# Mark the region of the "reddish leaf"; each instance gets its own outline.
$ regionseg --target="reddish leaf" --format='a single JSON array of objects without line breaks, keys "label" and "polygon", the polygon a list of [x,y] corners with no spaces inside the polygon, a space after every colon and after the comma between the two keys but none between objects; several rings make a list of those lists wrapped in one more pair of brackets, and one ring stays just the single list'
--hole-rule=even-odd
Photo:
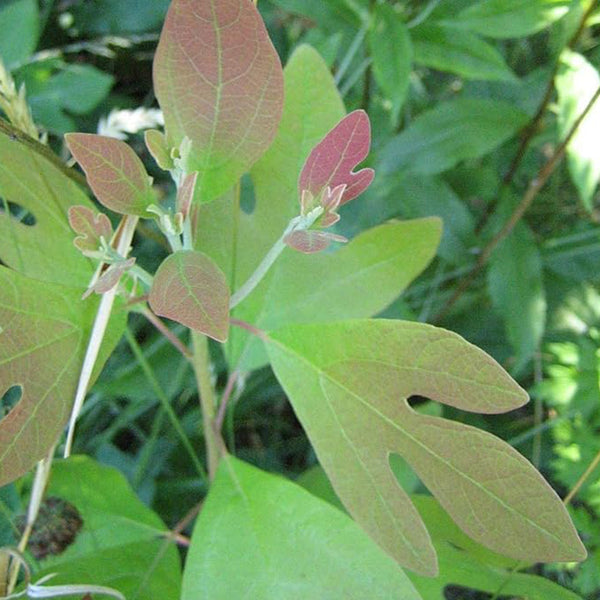
[{"label": "reddish leaf", "polygon": [[92,286],[87,289],[82,298],[85,299],[93,292],[97,294],[103,294],[111,290],[118,284],[121,277],[128,269],[134,265],[136,258],[130,258],[109,266]]},{"label": "reddish leaf", "polygon": [[229,290],[223,273],[210,258],[201,252],[191,251],[180,251],[168,257],[160,266],[155,276],[149,297],[150,306],[157,315],[169,318],[221,342],[226,341],[228,336],[229,316]]},{"label": "reddish leaf", "polygon": [[349,241],[342,236],[326,232],[315,230],[302,230],[300,231],[295,231],[287,235],[284,239],[286,245],[305,254],[310,254],[317,253],[329,247],[332,241],[343,242]]},{"label": "reddish leaf", "polygon": [[186,176],[183,181],[177,192],[176,210],[182,213],[184,219],[188,215],[192,203],[198,174],[196,171]]},{"label": "reddish leaf", "polygon": [[178,148],[185,137],[192,141],[192,149],[187,159],[186,172],[199,171],[197,196],[206,202],[226,191],[266,150],[274,138],[281,115],[283,102],[283,78],[281,66],[258,11],[251,0],[174,0],[170,6],[154,60],[154,79],[156,94],[164,114],[168,145]]},{"label": "reddish leaf", "polygon": [[317,199],[327,186],[333,189],[340,185],[347,185],[340,204],[344,204],[361,194],[372,182],[374,175],[374,171],[368,167],[353,173],[354,168],[368,156],[370,145],[370,124],[367,114],[361,110],[356,110],[348,115],[337,124],[312,151],[303,168],[298,182],[299,196],[307,189]]},{"label": "reddish leaf", "polygon": [[108,208],[118,213],[142,216],[147,217],[146,208],[155,201],[150,180],[141,161],[130,147],[122,141],[113,138],[91,134],[71,133],[65,136],[66,143],[74,157],[83,168],[90,186],[99,201]]},{"label": "reddish leaf", "polygon": [[69,224],[74,231],[79,234],[74,240],[74,244],[82,253],[98,251],[101,243],[101,236],[107,242],[109,242],[113,232],[111,223],[107,216],[102,213],[96,213],[89,207],[77,205],[69,208],[68,215]]}]

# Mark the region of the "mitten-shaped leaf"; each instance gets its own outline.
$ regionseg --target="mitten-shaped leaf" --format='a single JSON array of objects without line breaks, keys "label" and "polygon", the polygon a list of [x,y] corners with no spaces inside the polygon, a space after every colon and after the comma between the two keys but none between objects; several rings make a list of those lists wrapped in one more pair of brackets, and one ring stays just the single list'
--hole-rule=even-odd
[{"label": "mitten-shaped leaf", "polygon": [[74,244],[83,254],[97,252],[101,244],[101,237],[106,243],[110,242],[113,232],[111,223],[107,216],[102,213],[97,213],[89,207],[77,205],[69,208],[68,217],[69,223],[71,227],[78,235],[74,240]]},{"label": "mitten-shaped leaf", "polygon": [[353,173],[354,168],[368,156],[370,145],[370,124],[367,114],[361,110],[356,110],[340,121],[311,152],[303,168],[299,178],[298,189],[300,199],[304,191],[309,191],[315,199],[319,198],[323,191],[328,187],[333,189],[340,185],[346,185],[340,204],[345,203],[361,194],[372,182],[374,175],[374,171],[368,167]]},{"label": "mitten-shaped leaf", "polygon": [[169,148],[164,134],[158,130],[150,129],[145,132],[144,137],[146,145],[150,153],[159,167],[164,170],[169,170],[174,168],[173,160],[170,154]]},{"label": "mitten-shaped leaf", "polygon": [[150,179],[141,161],[130,147],[123,141],[108,137],[91,134],[71,133],[64,137],[71,152],[84,171],[90,186],[99,201],[109,209],[122,214],[148,216],[146,209],[154,200]]},{"label": "mitten-shaped leaf", "polygon": [[180,251],[168,257],[160,266],[155,276],[149,297],[150,306],[157,315],[169,318],[221,342],[226,341],[228,335],[229,293],[225,277],[214,261],[201,252],[191,251]]},{"label": "mitten-shaped leaf", "polygon": [[170,147],[179,148],[185,137],[193,144],[185,162],[185,172],[199,171],[197,194],[201,201],[208,202],[227,190],[264,153],[274,138],[281,115],[283,102],[283,74],[277,54],[271,43],[259,13],[251,0],[174,0],[169,9],[155,57],[153,71],[156,94],[164,115],[167,140]]},{"label": "mitten-shaped leaf", "polygon": [[492,358],[453,333],[419,323],[379,320],[288,327],[273,333],[267,349],[276,374],[289,396],[339,497],[357,521],[399,562],[423,574],[436,573],[436,559],[423,523],[392,474],[388,460],[390,452],[402,455],[457,523],[470,537],[494,550],[518,559],[537,561],[581,560],[586,553],[560,499],[534,468],[509,445],[487,433],[465,425],[414,413],[405,400],[413,395],[423,395],[459,408],[487,413],[504,412],[525,404],[528,396]]}]

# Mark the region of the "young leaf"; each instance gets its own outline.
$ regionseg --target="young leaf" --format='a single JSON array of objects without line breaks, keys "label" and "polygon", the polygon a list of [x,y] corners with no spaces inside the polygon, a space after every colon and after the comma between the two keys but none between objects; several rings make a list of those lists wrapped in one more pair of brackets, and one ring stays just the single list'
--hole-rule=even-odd
[{"label": "young leaf", "polygon": [[82,253],[98,251],[101,244],[101,237],[105,242],[109,243],[113,232],[111,222],[106,215],[102,213],[96,213],[90,208],[86,206],[73,206],[69,208],[68,215],[69,223],[71,227],[78,235],[73,242],[74,244]]},{"label": "young leaf", "polygon": [[[564,139],[576,120],[581,114],[600,85],[600,76],[596,68],[581,55],[566,49],[561,55],[559,69],[555,81],[558,94],[559,118],[558,117],[560,137]],[[576,131],[567,148],[569,171],[584,206],[591,212],[593,205],[593,197],[600,178],[600,158],[597,148],[597,133],[600,128],[600,108],[597,101]]]},{"label": "young leaf", "polygon": [[144,137],[146,145],[150,153],[159,167],[164,170],[168,170],[173,169],[174,165],[172,157],[171,158],[168,145],[164,134],[157,130],[151,129],[145,131]]},{"label": "young leaf", "polygon": [[201,252],[191,251],[181,251],[173,254],[163,261],[156,273],[149,297],[149,303],[152,309],[157,315],[169,318],[221,342],[226,341],[229,327],[229,292],[225,278],[222,272],[210,258]]},{"label": "young leaf", "polygon": [[84,170],[89,184],[97,198],[104,206],[118,213],[149,217],[146,208],[155,201],[150,179],[141,161],[130,147],[123,141],[108,137],[92,134],[70,133],[65,136],[66,143],[74,157]]},{"label": "young leaf", "polygon": [[475,540],[492,549],[515,558],[532,561],[582,560],[586,554],[562,502],[530,463],[507,444],[489,434],[469,426],[415,413],[405,400],[413,395],[421,395],[462,409],[485,413],[504,412],[518,407],[528,400],[526,394],[491,357],[452,333],[419,323],[376,320],[290,326],[272,334],[267,348],[275,373],[287,392],[338,495],[351,514],[379,544],[404,565],[422,574],[433,574],[437,570],[435,556],[423,524],[406,494],[400,490],[389,466],[388,456],[391,451],[403,457],[463,530]]},{"label": "young leaf", "polygon": [[[28,277],[40,280],[60,283],[85,289],[94,271],[92,263],[73,248],[74,234],[68,223],[67,213],[71,205],[81,205],[91,209],[93,205],[79,187],[52,163],[23,144],[0,133],[0,259],[4,264]],[[4,201],[12,202],[20,206],[34,217],[35,223],[32,227],[21,223],[7,213]]]},{"label": "young leaf", "polygon": [[372,28],[369,33],[369,45],[373,60],[373,72],[377,83],[391,101],[393,122],[396,122],[407,95],[412,64],[413,53],[410,34],[401,19],[400,14],[387,4],[377,4],[374,11]]},{"label": "young leaf", "polygon": [[[82,303],[80,288],[29,279],[4,267],[0,267],[0,394],[15,384],[22,386],[22,397],[16,406],[0,420],[0,486],[19,477],[45,456],[63,429],[69,416],[97,304],[93,302]],[[116,315],[109,328],[98,364],[102,365],[117,341],[124,326],[125,314]],[[69,245],[73,254],[84,258]]]},{"label": "young leaf", "polygon": [[154,60],[154,79],[156,95],[164,114],[168,146],[178,148],[186,137],[192,144],[186,167],[186,172],[199,171],[196,197],[205,202],[212,200],[234,185],[237,179],[264,153],[274,138],[281,115],[283,100],[282,69],[276,52],[271,43],[259,13],[251,0],[174,0],[169,9]]},{"label": "young leaf", "polygon": [[408,128],[390,142],[382,151],[380,167],[383,173],[390,173],[404,168],[416,174],[433,174],[442,172],[454,166],[462,160],[480,157],[490,152],[515,134],[528,120],[528,116],[511,105],[504,102],[471,98],[461,98],[440,104],[417,117]]},{"label": "young leaf", "polygon": [[298,183],[299,199],[305,190],[309,191],[315,198],[319,198],[326,187],[334,188],[345,183],[346,187],[340,205],[344,204],[361,194],[372,182],[374,175],[374,171],[368,167],[353,173],[354,168],[368,156],[370,145],[370,125],[368,115],[363,110],[356,110],[342,119],[311,152],[301,172]]},{"label": "young leaf", "polygon": [[499,38],[524,37],[540,31],[565,15],[573,4],[572,0],[528,0],[524,2],[520,0],[478,0],[480,1],[466,7],[447,24],[459,28],[464,28],[490,37]]},{"label": "young leaf", "polygon": [[223,460],[194,530],[184,572],[182,600],[195,600],[200,597],[228,600],[234,598],[279,598],[287,600],[354,598],[413,600],[421,599],[402,570],[364,534],[354,522],[341,512],[287,480],[261,471],[228,455]]}]

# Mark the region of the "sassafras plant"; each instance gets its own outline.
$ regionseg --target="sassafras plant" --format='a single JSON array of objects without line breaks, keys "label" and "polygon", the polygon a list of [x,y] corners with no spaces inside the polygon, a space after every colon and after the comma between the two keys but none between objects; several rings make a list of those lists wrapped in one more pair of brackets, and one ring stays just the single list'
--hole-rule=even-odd
[{"label": "sassafras plant", "polygon": [[[39,218],[34,230],[13,225],[6,214],[0,216],[0,380],[4,390],[17,385],[23,396],[0,424],[0,484],[9,483],[39,464],[34,489],[43,490],[53,450],[67,423],[71,423],[63,454],[69,455],[78,411],[88,388],[124,330],[126,310],[137,310],[160,326],[164,317],[191,329],[193,349],[181,348],[192,364],[198,384],[210,490],[195,527],[183,572],[181,598],[375,598],[421,598],[403,569],[433,578],[439,572],[436,549],[414,500],[400,486],[389,463],[392,453],[402,457],[464,533],[486,549],[523,562],[582,560],[586,554],[562,502],[533,466],[510,446],[485,431],[414,410],[407,400],[417,394],[462,410],[486,414],[504,413],[524,405],[528,396],[492,358],[454,333],[425,324],[375,318],[431,261],[440,238],[441,222],[435,218],[389,223],[370,229],[349,241],[331,229],[340,218],[339,209],[365,191],[375,177],[371,168],[358,168],[370,151],[370,128],[368,115],[359,109],[347,115],[325,64],[311,47],[299,46],[283,70],[252,0],[172,0],[154,60],[154,87],[166,128],[146,132],[146,145],[160,168],[170,172],[176,189],[175,204],[160,203],[141,160],[124,141],[92,134],[68,133],[66,143],[99,203],[122,218],[116,230],[67,176],[35,151],[0,134],[1,191],[10,200],[25,169],[31,184],[19,202]],[[269,363],[291,402],[348,517],[290,482],[260,471],[231,455],[221,435],[223,404],[211,379],[208,337],[221,344],[231,373],[249,372]],[[73,476],[89,491],[105,477],[125,488],[124,482],[79,456],[56,463],[48,492],[79,503]],[[153,275],[143,270],[130,254],[134,230],[140,219],[154,219],[171,250]],[[165,553],[148,582],[154,598],[179,598],[177,555]],[[63,562],[41,563],[40,577],[51,570],[75,585],[91,555],[83,534]],[[108,549],[153,542],[168,535],[155,515],[139,512],[139,525]],[[240,210],[240,178],[247,172],[252,178],[257,203],[250,213]],[[100,498],[82,503],[84,530],[100,513]],[[112,585],[125,595],[140,588],[128,578]],[[32,524],[42,499],[33,493],[28,525]],[[165,589],[160,580],[167,572],[173,583]],[[131,555],[146,565],[137,548],[130,548]],[[95,492],[109,499],[110,489]]]}]

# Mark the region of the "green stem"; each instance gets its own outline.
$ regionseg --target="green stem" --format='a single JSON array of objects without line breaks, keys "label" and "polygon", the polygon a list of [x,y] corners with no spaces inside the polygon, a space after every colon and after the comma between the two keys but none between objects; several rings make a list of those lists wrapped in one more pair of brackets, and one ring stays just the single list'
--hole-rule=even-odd
[{"label": "green stem", "polygon": [[213,480],[216,473],[221,455],[224,451],[225,444],[215,426],[216,410],[216,394],[211,381],[209,348],[207,337],[199,333],[192,331],[192,337],[194,352],[192,360],[197,382],[203,421],[203,429],[206,448],[209,479]]},{"label": "green stem", "polygon": [[302,215],[291,219],[284,232],[265,256],[262,261],[254,272],[242,286],[231,296],[229,308],[232,309],[243,301],[254,289],[260,282],[275,262],[286,246],[284,239],[292,232],[306,230],[310,228],[323,213],[323,208],[318,206],[306,215]]},{"label": "green stem", "polygon": [[135,276],[143,282],[149,288],[151,288],[153,283],[153,278],[151,274],[137,264],[135,264],[129,268],[129,273]]},{"label": "green stem", "polygon": [[195,467],[204,482],[206,479],[206,473],[199,458],[196,454],[177,416],[160,384],[156,378],[152,369],[141,348],[135,339],[129,328],[125,328],[125,336],[132,351],[161,404],[182,444],[188,453]]}]

